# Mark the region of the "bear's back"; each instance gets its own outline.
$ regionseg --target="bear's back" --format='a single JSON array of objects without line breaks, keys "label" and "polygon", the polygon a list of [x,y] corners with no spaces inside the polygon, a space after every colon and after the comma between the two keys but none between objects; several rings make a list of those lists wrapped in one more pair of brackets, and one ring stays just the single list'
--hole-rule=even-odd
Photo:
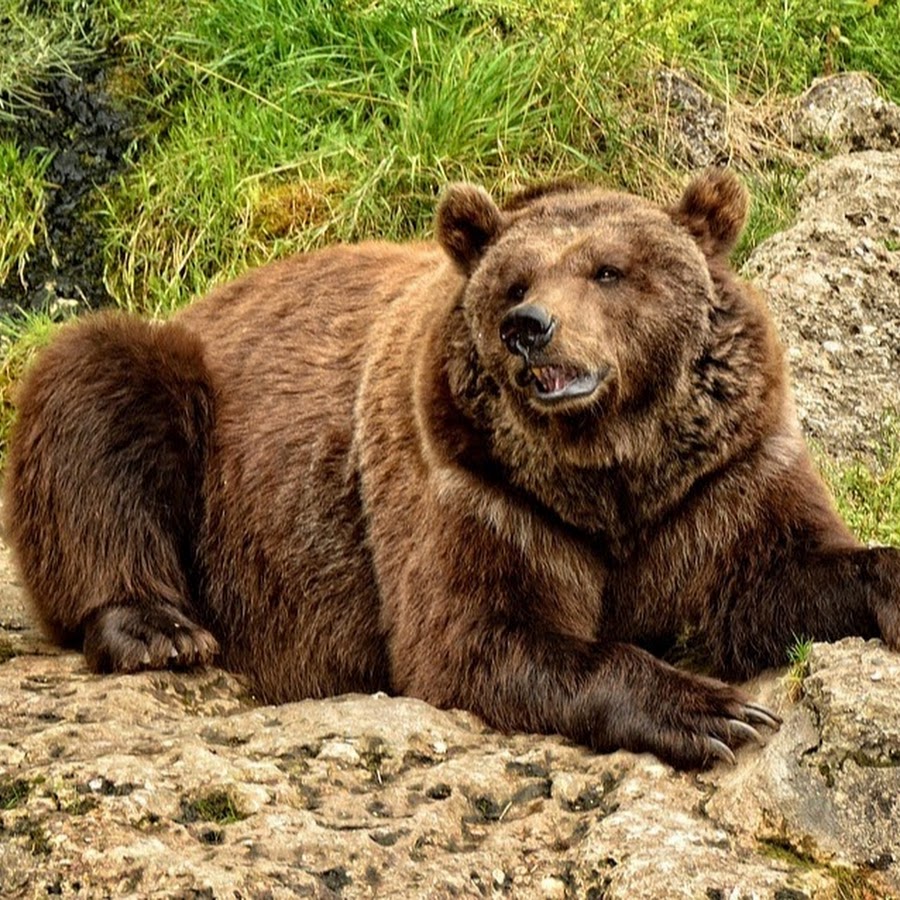
[{"label": "bear's back", "polygon": [[[371,331],[389,306],[405,295],[411,282],[441,265],[444,256],[432,245],[365,244],[341,246],[285,259],[253,271],[187,307],[175,318],[202,339],[205,362],[216,390],[216,428],[219,444],[231,450],[230,456],[261,460],[270,458],[272,442],[285,448],[295,444],[299,453],[311,445],[308,437],[348,429]],[[301,459],[283,459],[283,464],[304,464]]]},{"label": "bear's back", "polygon": [[369,331],[385,307],[403,293],[410,282],[440,265],[444,256],[432,244],[398,245],[372,242],[353,246],[339,246],[316,252],[297,255],[251,271],[231,283],[223,285],[177,314],[177,320],[202,336],[207,364],[214,378],[227,380],[229,388],[249,373],[257,393],[271,377],[276,388],[287,373],[293,376],[293,390],[310,391],[318,378],[330,383],[358,378],[362,349]]}]

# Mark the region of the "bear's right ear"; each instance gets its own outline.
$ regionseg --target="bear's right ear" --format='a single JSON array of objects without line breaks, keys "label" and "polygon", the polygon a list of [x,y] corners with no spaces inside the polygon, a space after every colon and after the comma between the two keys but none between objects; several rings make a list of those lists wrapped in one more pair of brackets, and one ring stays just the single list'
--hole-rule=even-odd
[{"label": "bear's right ear", "polygon": [[488,246],[502,230],[502,214],[490,196],[481,188],[470,184],[460,183],[449,186],[437,210],[435,231],[438,242],[459,267],[467,274],[472,272]]}]

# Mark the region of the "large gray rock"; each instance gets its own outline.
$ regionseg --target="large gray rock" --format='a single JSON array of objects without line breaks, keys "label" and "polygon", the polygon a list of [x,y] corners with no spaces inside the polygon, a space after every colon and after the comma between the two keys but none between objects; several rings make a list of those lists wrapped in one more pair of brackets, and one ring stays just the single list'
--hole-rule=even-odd
[{"label": "large gray rock", "polygon": [[815,168],[800,186],[800,208],[794,226],[761,244],[747,261],[744,273],[766,293],[779,324],[792,370],[799,414],[806,431],[833,457],[870,456],[880,434],[885,411],[900,410],[900,151],[885,153],[875,151],[839,156]]},{"label": "large gray rock", "polygon": [[900,655],[890,652],[879,642],[848,639],[836,645],[815,645],[799,703],[786,706],[787,716],[781,731],[771,740],[767,750],[717,781],[717,790],[707,806],[708,813],[725,827],[753,831],[757,838],[796,856],[844,867],[891,871],[896,888],[900,861],[900,701]]},{"label": "large gray rock", "polygon": [[689,169],[694,169],[716,164],[729,159],[732,155],[732,125],[729,121],[725,104],[715,99],[699,85],[689,73],[677,69],[661,68],[654,77],[654,95],[659,108],[660,141],[666,149],[667,156],[674,162]]},{"label": "large gray rock", "polygon": [[[570,897],[835,896],[849,872],[877,896],[900,891],[900,845],[896,825],[899,661],[877,646],[853,642],[817,649],[806,700],[795,709],[778,700],[789,720],[765,749],[744,751],[737,768],[698,777],[674,772],[653,759],[622,753],[599,757],[556,738],[496,735],[467,713],[438,711],[416,700],[358,696],[255,708],[237,680],[217,671],[194,675],[158,674],[102,678],[88,675],[78,656],[18,657],[0,666],[0,806],[0,897],[35,897],[57,892],[82,896],[265,896],[426,897],[463,896]],[[871,685],[878,698],[859,705]]]},{"label": "large gray rock", "polygon": [[900,148],[900,106],[882,98],[873,80],[863,72],[842,73],[818,80],[796,100],[789,104],[782,117],[782,128],[787,139],[794,145],[809,150],[828,150],[832,152],[857,152],[863,150],[879,150],[886,151]]}]

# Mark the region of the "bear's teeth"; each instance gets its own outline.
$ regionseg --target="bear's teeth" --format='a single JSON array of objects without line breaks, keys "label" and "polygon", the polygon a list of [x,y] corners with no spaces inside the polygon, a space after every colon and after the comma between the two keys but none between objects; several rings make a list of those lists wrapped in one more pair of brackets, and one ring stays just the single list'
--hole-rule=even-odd
[{"label": "bear's teeth", "polygon": [[572,371],[566,367],[548,366],[546,367],[532,367],[531,373],[544,393],[556,393],[563,389],[574,377]]}]

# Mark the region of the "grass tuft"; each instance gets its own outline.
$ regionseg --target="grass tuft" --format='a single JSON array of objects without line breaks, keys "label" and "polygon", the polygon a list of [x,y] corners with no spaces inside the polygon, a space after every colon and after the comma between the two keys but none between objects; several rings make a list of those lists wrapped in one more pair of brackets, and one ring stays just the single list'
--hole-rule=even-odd
[{"label": "grass tuft", "polygon": [[798,188],[806,172],[806,167],[777,165],[764,175],[756,174],[747,181],[752,198],[748,222],[731,258],[735,266],[740,267],[760,244],[771,236],[784,230],[792,224],[797,203]]},{"label": "grass tuft", "polygon": [[875,461],[870,464],[859,461],[840,466],[826,460],[821,460],[822,469],[832,489],[840,513],[851,529],[863,542],[900,547],[900,415],[889,411],[884,417],[881,432],[875,443]]},{"label": "grass tuft", "polygon": [[215,822],[220,825],[229,825],[244,819],[248,816],[240,810],[231,794],[226,790],[214,790],[205,794],[199,795],[191,799],[183,798],[181,805],[181,816],[179,821],[185,824],[201,821]]},{"label": "grass tuft", "polygon": [[813,643],[811,639],[796,636],[794,643],[788,650],[788,659],[789,667],[783,681],[785,685],[789,699],[793,702],[797,702],[803,694],[803,682],[809,674],[810,659]]},{"label": "grass tuft", "polygon": [[14,142],[0,139],[0,182],[3,186],[0,196],[0,285],[15,272],[15,277],[22,278],[29,251],[44,235],[44,212],[46,181],[46,171],[52,158],[50,154],[35,151],[22,155]]},{"label": "grass tuft", "polygon": [[6,811],[11,810],[25,803],[30,793],[30,788],[29,783],[21,779],[14,779],[3,777],[0,781],[0,811]]},{"label": "grass tuft", "polygon": [[14,396],[15,388],[37,351],[48,343],[58,326],[58,320],[45,313],[23,313],[15,317],[0,316],[0,469],[5,459],[8,438],[15,416]]}]

